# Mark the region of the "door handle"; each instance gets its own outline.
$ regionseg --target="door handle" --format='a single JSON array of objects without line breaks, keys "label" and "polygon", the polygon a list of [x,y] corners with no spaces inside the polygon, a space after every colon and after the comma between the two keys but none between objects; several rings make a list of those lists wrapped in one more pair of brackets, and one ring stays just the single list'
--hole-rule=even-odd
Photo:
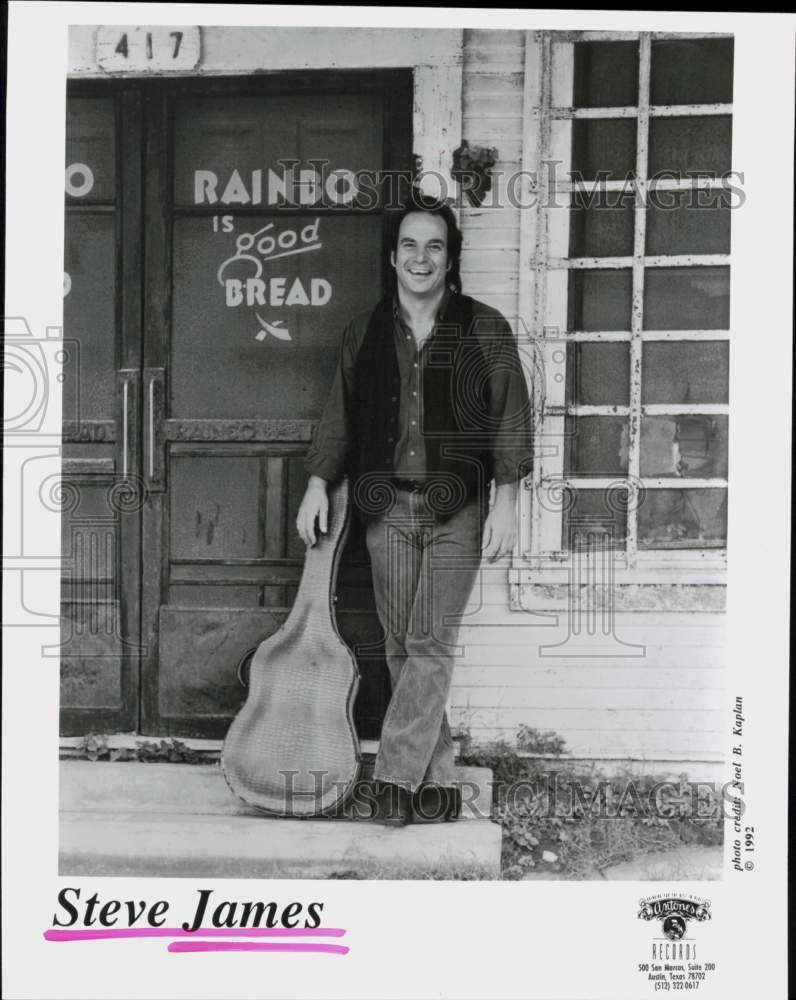
[{"label": "door handle", "polygon": [[139,435],[137,414],[140,372],[138,369],[120,369],[117,373],[121,389],[121,421],[120,460],[122,480],[137,474],[137,454]]},{"label": "door handle", "polygon": [[144,372],[144,465],[143,472],[145,485],[151,492],[160,492],[165,490],[165,472],[163,431],[165,415],[165,368],[146,368]]}]

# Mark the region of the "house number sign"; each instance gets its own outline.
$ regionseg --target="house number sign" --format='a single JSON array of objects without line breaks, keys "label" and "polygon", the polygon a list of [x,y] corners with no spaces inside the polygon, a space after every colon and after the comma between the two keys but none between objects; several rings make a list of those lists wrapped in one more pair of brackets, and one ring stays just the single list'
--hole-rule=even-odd
[{"label": "house number sign", "polygon": [[192,70],[198,65],[200,58],[200,28],[196,26],[114,26],[99,26],[96,37],[96,57],[99,67],[107,72],[143,72],[160,73]]}]

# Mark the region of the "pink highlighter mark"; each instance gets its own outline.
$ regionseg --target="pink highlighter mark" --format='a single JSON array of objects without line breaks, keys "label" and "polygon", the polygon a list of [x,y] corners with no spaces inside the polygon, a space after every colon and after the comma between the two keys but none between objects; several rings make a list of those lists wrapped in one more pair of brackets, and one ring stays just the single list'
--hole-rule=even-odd
[{"label": "pink highlighter mark", "polygon": [[168,951],[174,953],[219,952],[223,951],[270,952],[289,952],[347,954],[349,950],[347,946],[319,943],[273,943],[246,941],[222,941],[180,940],[171,942],[168,946]]},{"label": "pink highlighter mark", "polygon": [[[197,938],[215,937],[228,938],[253,937],[282,937],[286,938],[309,937],[340,937],[346,934],[346,929],[337,928],[200,928],[195,931],[186,931],[181,928],[139,927],[141,928],[105,928],[72,930],[50,928],[43,933],[45,940],[59,942],[132,938],[154,938],[165,937],[190,938],[194,940],[186,943],[197,943]],[[293,945],[291,950],[306,948],[316,950],[321,947],[336,947],[338,946]],[[272,949],[281,946],[263,946]]]}]

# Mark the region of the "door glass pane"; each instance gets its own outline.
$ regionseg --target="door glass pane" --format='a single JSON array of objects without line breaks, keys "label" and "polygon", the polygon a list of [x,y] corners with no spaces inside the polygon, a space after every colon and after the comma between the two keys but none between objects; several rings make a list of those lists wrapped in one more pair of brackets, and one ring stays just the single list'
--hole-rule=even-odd
[{"label": "door glass pane", "polygon": [[730,253],[730,241],[731,199],[728,191],[666,191],[660,190],[650,194],[647,214],[646,255],[697,254]]},{"label": "door glass pane", "polygon": [[626,493],[620,489],[603,490],[577,489],[572,488],[565,491],[562,524],[562,549],[569,550],[584,546],[617,544],[624,542],[627,532],[627,510]]},{"label": "door glass pane", "polygon": [[116,135],[115,106],[113,98],[70,98],[67,105],[66,126],[66,166],[65,187],[67,203],[81,203],[114,202],[116,183]]},{"label": "door glass pane", "polygon": [[638,511],[638,543],[640,549],[724,548],[727,538],[727,490],[722,488],[708,489],[647,490],[641,500]]},{"label": "door glass pane", "polygon": [[628,343],[584,343],[569,343],[567,351],[567,403],[578,405],[627,405],[629,401],[630,378],[629,347]]},{"label": "door glass pane", "polygon": [[729,329],[729,267],[702,266],[689,268],[646,268],[645,275],[644,317],[643,325],[646,330],[705,329]]},{"label": "door glass pane", "polygon": [[579,42],[574,45],[574,72],[573,103],[574,107],[597,107],[636,106],[638,102],[639,47],[637,41],[618,41],[614,42]]},{"label": "door glass pane", "polygon": [[568,330],[596,331],[629,330],[631,319],[632,287],[632,271],[628,269],[569,270],[568,294]]},{"label": "door glass pane", "polygon": [[725,415],[643,416],[641,421],[640,470],[642,477],[726,478],[728,461],[728,419]]},{"label": "door glass pane", "polygon": [[623,417],[597,417],[566,418],[565,425],[564,471],[566,475],[607,477],[626,473],[628,465],[628,420]]},{"label": "door glass pane", "polygon": [[644,342],[642,357],[642,404],[687,403],[715,404],[728,402],[728,379],[729,345],[728,341],[686,342]]},{"label": "door glass pane", "polygon": [[723,175],[731,170],[732,117],[728,115],[718,116],[694,116],[654,117],[650,118],[648,169],[648,177],[654,177],[663,172],[670,173],[678,177],[685,177],[701,174]]},{"label": "door glass pane", "polygon": [[636,145],[637,123],[635,118],[617,118],[613,119],[572,119],[571,173],[584,180],[595,180],[599,176],[609,180],[623,180],[634,175],[636,159]]},{"label": "door glass pane", "polygon": [[570,238],[569,257],[594,256],[629,256],[633,254],[635,209],[635,199],[633,194],[607,191],[573,192],[570,216]]},{"label": "door glass pane", "polygon": [[116,322],[116,222],[114,214],[77,213],[67,210],[65,228],[64,267],[65,272],[64,323],[64,337],[69,341],[76,341],[79,349],[77,364],[66,366],[63,395],[63,410],[65,417],[91,419],[111,419],[115,416]]},{"label": "door glass pane", "polygon": [[325,182],[335,170],[353,173],[378,171],[382,161],[382,109],[377,96],[316,93],[310,98],[301,95],[247,96],[232,95],[214,98],[185,99],[177,103],[175,131],[175,201],[178,206],[211,205],[237,207],[294,204],[309,207],[316,205],[351,207],[347,184],[341,184],[336,195],[334,181]]},{"label": "door glass pane", "polygon": [[[214,231],[210,217],[177,217],[174,226],[174,281],[171,371],[172,415],[188,417],[318,419],[329,390],[344,326],[358,312],[377,300],[381,285],[381,258],[373,249],[381,246],[381,217],[374,215],[235,217],[233,232]],[[253,233],[252,246],[244,255],[236,251],[237,240]],[[292,248],[310,247],[307,251],[285,254],[284,247],[293,240]],[[234,382],[219,388],[219,373],[226,373]]]},{"label": "door glass pane", "polygon": [[652,41],[651,51],[650,103],[656,105],[731,103],[733,92],[733,38],[699,38],[695,39],[677,39]]}]

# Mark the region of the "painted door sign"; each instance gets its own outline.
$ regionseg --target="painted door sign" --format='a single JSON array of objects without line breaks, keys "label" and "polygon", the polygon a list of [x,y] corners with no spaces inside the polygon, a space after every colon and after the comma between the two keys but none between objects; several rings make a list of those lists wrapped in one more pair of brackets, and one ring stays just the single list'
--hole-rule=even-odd
[{"label": "painted door sign", "polygon": [[[281,227],[271,221],[255,231],[240,233],[235,240],[235,252],[222,261],[217,271],[217,280],[224,290],[224,301],[227,308],[267,306],[277,308],[298,306],[307,307],[322,307],[332,299],[333,291],[330,281],[323,277],[287,276],[283,274],[265,273],[265,266],[277,261],[322,250],[323,245],[320,235],[320,216],[301,227],[297,225]],[[255,310],[255,316],[260,326],[254,337],[262,343],[269,335],[276,340],[291,341],[292,335],[284,320],[265,317]],[[213,232],[234,233],[235,221],[232,216],[213,216]]]},{"label": "painted door sign", "polygon": [[194,205],[275,205],[287,203],[306,207],[314,205],[324,198],[328,204],[338,206],[350,204],[361,191],[356,175],[350,170],[342,168],[320,173],[313,167],[307,167],[297,170],[292,165],[277,172],[268,168],[263,186],[263,169],[252,170],[249,180],[245,181],[238,170],[234,168],[219,194],[219,177],[214,171],[200,169],[194,170]]}]

